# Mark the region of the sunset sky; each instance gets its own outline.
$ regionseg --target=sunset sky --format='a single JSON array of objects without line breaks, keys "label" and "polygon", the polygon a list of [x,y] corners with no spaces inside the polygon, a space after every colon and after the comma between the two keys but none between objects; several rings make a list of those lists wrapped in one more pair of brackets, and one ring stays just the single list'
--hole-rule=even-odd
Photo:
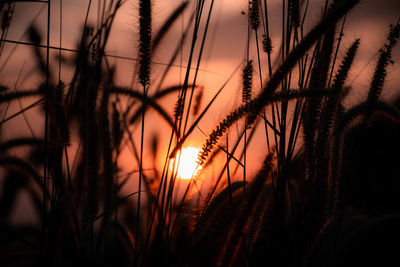
[{"label": "sunset sky", "polygon": [[[211,20],[211,24],[206,46],[206,54],[201,67],[212,74],[225,78],[228,77],[232,70],[243,60],[247,30],[247,15],[240,14],[247,11],[248,0],[219,0],[215,2]],[[386,37],[389,24],[397,21],[400,14],[400,2],[396,0],[362,0],[349,14],[345,28],[345,41],[350,42],[357,38],[361,38],[362,45],[358,61],[361,65],[365,65],[377,51]],[[117,15],[107,49],[109,54],[135,58],[137,50],[137,1],[127,0],[120,9]],[[12,40],[27,40],[26,36],[22,37],[28,26],[33,22],[44,34],[46,30],[47,11],[46,4],[40,3],[23,3],[16,3],[16,7],[8,34],[7,39]],[[75,0],[62,1],[63,8],[62,15],[62,46],[66,48],[75,48],[81,32],[89,1]],[[173,48],[181,35],[182,25],[186,24],[195,1],[189,1],[190,4],[186,11],[183,19],[172,29],[163,45],[154,58],[155,62],[166,63]],[[7,66],[0,74],[1,80],[12,84],[15,73],[19,73],[22,64],[25,60],[24,73],[28,73],[30,69],[29,54],[23,53],[25,47],[19,46]],[[178,0],[164,0],[162,1],[153,1],[153,28],[155,32],[166,18],[182,1]],[[281,30],[281,0],[268,1],[270,18],[269,18],[274,47],[279,47],[279,38]],[[51,32],[51,45],[59,47],[59,8],[60,0],[52,1]],[[127,85],[134,63],[121,60],[111,59],[110,61],[119,66],[118,82]],[[311,0],[306,25],[311,26],[320,16],[324,0]],[[89,24],[95,25],[97,13],[97,1],[92,1],[89,19]],[[4,62],[8,52],[14,45],[8,44],[0,62]],[[14,74],[10,78],[10,72]],[[226,68],[221,68],[222,64]]]}]

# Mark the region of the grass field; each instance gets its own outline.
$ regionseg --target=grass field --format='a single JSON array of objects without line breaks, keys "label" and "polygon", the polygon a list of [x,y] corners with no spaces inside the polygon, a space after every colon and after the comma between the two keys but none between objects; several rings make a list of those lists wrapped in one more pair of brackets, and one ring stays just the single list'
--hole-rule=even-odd
[{"label": "grass field", "polygon": [[[176,1],[161,17],[155,0],[97,0],[63,13],[63,8],[73,8],[65,0],[51,1],[1,1],[0,86],[0,266],[373,266],[383,266],[397,262],[398,241],[400,237],[400,169],[398,152],[400,148],[400,92],[394,83],[399,75],[399,59],[400,17],[380,30],[386,38],[359,39],[356,32],[346,32],[346,26],[354,8],[363,4],[363,0],[334,0],[330,1],[288,0],[277,1],[257,0],[241,1],[242,10],[232,18],[232,26],[217,30],[216,26],[225,9],[216,9],[214,0]],[[378,42],[380,46],[366,67],[369,73],[359,64],[360,49]],[[130,36],[121,32],[121,14],[131,13]],[[84,17],[79,33],[72,29],[74,11]],[[235,42],[220,44],[231,31],[236,32],[234,21],[240,21]],[[21,14],[32,17],[34,8],[40,5],[39,14],[25,26]],[[124,44],[133,39],[129,57],[120,53]],[[239,61],[230,57],[234,48],[241,47]],[[73,48],[62,44],[76,42]],[[15,32],[23,32],[21,39]]]}]

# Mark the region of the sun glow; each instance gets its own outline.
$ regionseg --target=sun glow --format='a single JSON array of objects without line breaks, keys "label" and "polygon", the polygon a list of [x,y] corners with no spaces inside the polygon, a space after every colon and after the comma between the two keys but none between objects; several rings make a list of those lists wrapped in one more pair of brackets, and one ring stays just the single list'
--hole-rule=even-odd
[{"label": "sun glow", "polygon": [[[180,164],[176,164],[175,168],[178,168],[177,175],[178,178],[183,179],[190,179],[195,173],[201,169],[201,166],[200,166],[196,163],[198,154],[200,150],[199,148],[193,147],[185,147],[187,148],[182,148],[181,152],[177,154],[176,159],[178,159]],[[172,171],[176,160],[172,160],[170,166],[170,170]]]}]

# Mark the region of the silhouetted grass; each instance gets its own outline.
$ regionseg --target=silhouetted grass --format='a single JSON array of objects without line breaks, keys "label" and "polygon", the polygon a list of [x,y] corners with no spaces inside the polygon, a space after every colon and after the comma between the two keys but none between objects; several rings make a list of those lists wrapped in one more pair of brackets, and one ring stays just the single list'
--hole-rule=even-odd
[{"label": "silhouetted grass", "polygon": [[[398,165],[400,114],[396,108],[379,100],[393,50],[400,36],[400,23],[390,27],[387,43],[382,47],[366,100],[345,109],[343,100],[348,91],[346,84],[362,40],[354,40],[340,60],[345,19],[358,0],[325,1],[322,18],[306,33],[303,22],[311,16],[308,12],[309,1],[282,0],[281,44],[272,43],[270,28],[275,26],[270,20],[268,1],[249,0],[245,58],[210,100],[205,99],[206,85],[199,85],[197,80],[214,12],[214,1],[181,2],[158,29],[154,29],[152,0],[138,0],[137,55],[131,87],[121,87],[115,79],[117,68],[109,63],[106,48],[116,14],[125,1],[99,1],[97,26],[89,26],[88,18],[93,6],[89,0],[82,36],[72,58],[73,74],[70,80],[62,81],[62,37],[59,48],[49,46],[49,38],[52,25],[47,25],[45,46],[39,29],[32,25],[27,29],[40,82],[36,89],[24,90],[0,85],[1,130],[7,132],[6,123],[38,105],[36,113],[43,119],[44,128],[40,136],[11,137],[7,140],[0,139],[0,266],[87,266],[347,266],[355,263],[365,250],[377,255],[368,255],[377,265],[395,257],[393,248],[385,244],[382,249],[372,242],[384,243],[384,237],[392,232],[381,230],[386,227],[398,235]],[[198,156],[198,170],[182,189],[177,172],[182,150],[225,88],[241,68],[241,103],[209,132]],[[170,30],[187,12],[190,16],[164,70],[157,73],[152,66],[155,52],[161,47]],[[265,159],[256,175],[249,178],[249,149],[259,125],[264,127],[266,142]],[[13,224],[14,208],[22,192],[27,194],[41,226],[21,227]],[[3,48],[8,41],[24,46],[22,41],[7,40],[16,0],[0,3],[1,25],[0,56],[4,57]],[[186,44],[189,48],[183,82],[178,81],[172,86],[165,85],[165,79]],[[169,125],[154,134],[145,129],[145,125],[152,123],[148,110],[152,110]],[[8,109],[16,101],[31,100],[36,102],[10,115]],[[132,172],[121,168],[122,156],[127,151],[132,154]],[[50,65],[50,52],[58,48],[58,76]],[[160,101],[171,95],[176,95],[176,101]],[[125,193],[128,184],[134,184],[134,192]],[[168,144],[165,152],[161,148],[161,141]],[[53,15],[48,1],[48,19]],[[146,149],[150,151],[150,159],[144,157]],[[218,154],[224,154],[223,161],[218,161]],[[211,165],[216,171],[214,176],[209,170]],[[160,171],[157,163],[160,159],[163,163]],[[342,21],[340,32],[336,27]]]}]

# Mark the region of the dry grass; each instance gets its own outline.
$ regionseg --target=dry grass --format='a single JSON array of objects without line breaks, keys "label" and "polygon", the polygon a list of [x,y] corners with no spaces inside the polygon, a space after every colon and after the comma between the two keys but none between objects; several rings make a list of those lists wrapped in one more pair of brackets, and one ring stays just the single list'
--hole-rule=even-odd
[{"label": "dry grass", "polygon": [[[208,134],[198,158],[198,166],[204,171],[212,164],[219,173],[209,187],[201,187],[195,174],[184,189],[178,188],[177,165],[170,169],[172,160],[178,160],[182,149],[226,84],[205,105],[203,93],[208,87],[198,85],[196,80],[206,43],[214,1],[182,2],[158,29],[153,29],[152,0],[138,1],[138,50],[132,87],[120,87],[114,79],[116,68],[110,65],[105,50],[116,14],[126,2],[118,0],[101,1],[97,27],[84,25],[82,37],[73,59],[74,72],[70,81],[61,80],[62,62],[61,51],[58,58],[58,73],[50,67],[49,56],[50,44],[42,45],[42,37],[33,25],[28,31],[41,84],[33,90],[24,90],[0,86],[0,105],[3,116],[0,126],[39,105],[39,114],[45,123],[42,136],[0,140],[1,193],[0,200],[0,265],[81,266],[248,266],[345,266],[356,260],[346,251],[364,243],[367,230],[377,241],[381,225],[398,225],[399,208],[394,203],[399,193],[397,164],[399,145],[400,115],[396,108],[379,100],[394,47],[400,37],[400,22],[390,28],[387,43],[382,47],[366,101],[345,110],[343,100],[347,93],[346,80],[357,55],[360,39],[347,48],[342,48],[341,42],[346,14],[360,1],[354,0],[325,2],[322,18],[310,31],[304,32],[304,20],[309,18],[308,1],[291,0],[283,1],[281,47],[271,43],[268,1],[252,0],[248,3],[248,36],[242,73],[242,103],[232,111]],[[152,60],[171,28],[183,14],[191,15],[189,26],[194,37],[188,42],[186,29],[163,73],[156,77],[152,68]],[[13,208],[21,192],[27,192],[41,223],[40,227],[19,227],[12,223]],[[248,177],[247,153],[255,131],[261,124],[264,128],[267,147],[261,168],[254,177]],[[167,87],[163,83],[186,40],[190,49],[183,83]],[[145,131],[150,107],[170,126],[160,135],[152,135],[151,144],[145,143],[150,132]],[[2,17],[0,51],[2,57],[3,46],[8,43],[7,34],[15,5],[14,1],[0,3]],[[126,174],[120,167],[123,150],[131,150],[138,175]],[[18,101],[33,98],[37,100],[34,104],[12,115],[7,114],[8,107]],[[166,109],[160,103],[160,99],[175,93],[177,99]],[[164,169],[148,172],[143,166],[155,165],[161,157]],[[70,145],[77,138],[80,147],[72,161]],[[128,195],[124,193],[124,186],[133,182],[138,189]],[[363,227],[356,235],[346,235],[354,224]],[[160,151],[160,137],[168,144],[167,153]],[[374,259],[395,257],[383,250]],[[146,149],[151,150],[152,158],[148,165],[144,156]],[[338,50],[348,49],[339,65]],[[236,139],[227,133],[235,126],[238,132]],[[198,201],[189,196],[194,187],[198,192]],[[272,61],[273,48],[279,62],[276,67]],[[219,153],[225,153],[223,161],[214,160]],[[14,156],[11,151],[25,151],[22,156]],[[250,57],[251,46],[256,46],[256,55]],[[225,144],[219,143],[226,134]],[[48,4],[48,19],[52,15]],[[268,70],[261,70],[262,65],[268,66]],[[342,22],[341,31],[336,28]]]}]

